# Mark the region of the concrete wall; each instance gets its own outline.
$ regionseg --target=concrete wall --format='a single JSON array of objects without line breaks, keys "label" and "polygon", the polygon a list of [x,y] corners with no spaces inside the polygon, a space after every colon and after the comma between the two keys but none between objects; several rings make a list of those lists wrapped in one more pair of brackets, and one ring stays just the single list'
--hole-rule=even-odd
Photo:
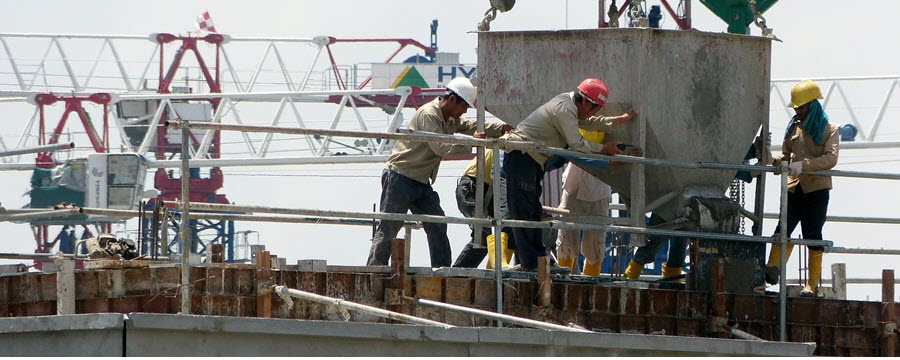
[{"label": "concrete wall", "polygon": [[102,314],[32,317],[0,319],[0,356],[149,356],[486,356],[722,356],[745,355],[768,356],[810,356],[816,346],[805,344],[645,335],[589,334],[522,329],[468,328],[441,329],[436,327],[363,323],[134,313],[126,315],[116,314]]}]

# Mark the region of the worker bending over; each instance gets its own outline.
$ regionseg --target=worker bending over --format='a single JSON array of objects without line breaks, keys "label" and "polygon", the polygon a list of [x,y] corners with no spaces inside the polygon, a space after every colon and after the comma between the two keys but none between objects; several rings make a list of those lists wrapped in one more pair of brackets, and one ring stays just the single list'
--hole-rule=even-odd
[{"label": "worker bending over", "polygon": [[[418,141],[398,140],[395,145],[382,173],[382,190],[379,210],[384,213],[397,213],[404,214],[410,211],[414,214],[445,215],[441,207],[438,193],[433,190],[432,185],[436,179],[442,156],[471,154],[471,146]],[[458,77],[446,84],[447,93],[419,108],[408,124],[410,130],[443,134],[464,133],[481,139],[487,135],[499,137],[509,130],[509,126],[499,122],[485,123],[485,133],[476,133],[476,123],[461,116],[471,107],[475,106],[477,91],[468,78]],[[402,221],[382,220],[378,226],[369,253],[367,265],[387,265],[391,254],[391,242],[402,226]],[[451,266],[451,253],[446,224],[425,222],[424,227],[428,242],[432,267]]]},{"label": "worker bending over", "polygon": [[[624,153],[616,147],[617,142],[602,144],[587,142],[579,133],[579,128],[593,131],[600,130],[609,118],[593,116],[606,104],[609,92],[605,83],[596,79],[587,79],[577,86],[576,91],[560,94],[535,110],[513,130],[508,135],[508,140],[542,142],[547,146],[561,148],[565,147],[585,153],[598,153],[613,155]],[[508,180],[507,186],[508,204],[511,219],[535,221],[541,221],[542,206],[540,199],[542,189],[541,182],[544,175],[544,169],[548,156],[535,150],[523,151],[516,150],[507,153],[504,160],[503,168]],[[522,271],[536,271],[538,257],[551,255],[542,242],[541,229],[523,228],[513,228],[513,235]],[[551,273],[568,273],[570,269],[558,266],[553,260],[550,265]],[[626,121],[636,116],[635,112],[627,112],[616,117],[617,121]],[[631,148],[630,155],[643,155],[640,148]]]},{"label": "worker bending over", "polygon": [[[823,99],[819,87],[812,80],[803,80],[796,84],[791,91],[791,105],[796,114],[789,124],[784,136],[781,154],[773,158],[772,165],[779,167],[782,159],[788,160],[787,236],[789,237],[799,222],[801,226],[803,239],[814,240],[823,240],[822,229],[825,222],[832,183],[831,176],[807,175],[802,172],[832,169],[837,164],[839,149],[839,130],[837,125],[830,122],[828,117],[818,99]],[[800,296],[816,296],[821,274],[823,246],[809,246],[808,264],[809,276]],[[773,285],[778,283],[780,272],[780,246],[772,245],[765,273],[766,282]],[[774,235],[779,236],[783,225],[779,222]],[[788,243],[786,257],[790,257],[793,245]]]},{"label": "worker bending over", "polygon": [[[492,177],[493,159],[495,155],[492,149],[487,148],[485,152],[484,161],[485,186],[484,190],[483,213],[493,218],[506,219],[508,212],[506,197],[502,196],[498,199],[494,199],[493,186],[499,186],[501,194],[506,194],[506,180],[502,175],[498,181],[493,181]],[[472,229],[471,240],[464,248],[454,263],[453,267],[475,268],[488,256],[487,269],[493,269],[495,262],[495,247],[497,242],[495,235],[491,233],[491,228],[482,228],[480,236],[487,244],[487,249],[474,247],[476,236],[475,227],[470,225]],[[480,172],[477,167],[477,157],[471,161],[458,181],[456,192],[457,205],[462,215],[468,218],[475,216],[476,204],[476,178]],[[508,237],[511,232],[509,228],[502,228],[500,236],[500,243],[502,255],[502,268],[507,267],[512,256],[512,250],[508,248]],[[495,217],[494,210],[494,200],[500,200],[500,214]],[[501,151],[500,156],[502,161],[503,155]]]}]

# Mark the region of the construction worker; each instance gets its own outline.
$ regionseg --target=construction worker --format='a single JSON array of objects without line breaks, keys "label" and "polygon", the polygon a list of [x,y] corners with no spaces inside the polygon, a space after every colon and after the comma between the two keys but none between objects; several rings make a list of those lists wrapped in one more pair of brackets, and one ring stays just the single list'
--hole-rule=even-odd
[{"label": "construction worker", "polygon": [[[475,228],[472,225],[471,240],[464,248],[454,263],[453,267],[475,268],[488,256],[487,269],[494,269],[496,238],[491,232],[491,228],[483,228],[480,235],[487,244],[487,248],[473,248],[476,237]],[[458,181],[456,192],[457,206],[464,217],[474,217],[476,207],[476,177],[479,172],[477,168],[477,158],[471,161]],[[493,149],[485,149],[484,164],[484,213],[494,218],[493,185],[499,185],[501,193],[506,193],[506,180],[501,176],[498,182],[492,181]],[[507,227],[501,230],[500,239],[502,258],[501,268],[507,268],[513,252],[508,247],[508,237],[511,232]],[[507,218],[508,212],[506,198],[501,196],[500,203],[500,214],[497,218]],[[503,154],[501,151],[500,156],[502,161]]]},{"label": "construction worker", "polygon": [[[578,85],[576,91],[561,94],[553,98],[533,112],[508,134],[508,140],[541,142],[550,147],[568,147],[573,150],[588,153],[601,153],[609,155],[623,154],[617,147],[618,142],[599,144],[586,141],[579,133],[578,128],[594,131],[599,130],[609,118],[593,116],[606,104],[609,93],[607,85],[598,79],[586,79]],[[504,158],[503,168],[508,180],[507,186],[508,204],[511,219],[535,221],[541,221],[542,206],[540,200],[542,179],[548,156],[535,150],[523,151],[509,151]],[[542,242],[542,229],[520,228],[512,228],[521,270],[536,271],[538,256],[553,256]],[[568,268],[558,266],[555,261],[551,261],[550,273],[565,274],[569,272]],[[638,114],[630,111],[613,118],[625,122]],[[628,153],[632,155],[642,155],[641,149],[635,147]]]},{"label": "construction worker", "polygon": [[[414,214],[445,215],[441,207],[438,193],[433,190],[432,185],[436,179],[442,156],[471,154],[471,146],[418,141],[398,140],[394,146],[382,174],[382,190],[380,204],[380,212],[405,214],[408,210]],[[466,77],[456,77],[446,85],[447,93],[420,107],[410,121],[408,126],[410,130],[447,134],[461,133],[473,135],[477,138],[483,138],[487,135],[499,137],[509,130],[509,125],[499,122],[485,123],[485,133],[476,133],[476,122],[465,119],[462,115],[471,107],[475,106],[477,90]],[[402,222],[382,220],[379,224],[373,238],[367,265],[387,265],[391,254],[391,242],[402,226]],[[432,267],[451,266],[451,253],[446,224],[438,223],[424,223],[428,242]]]},{"label": "construction worker", "polygon": [[[826,217],[832,180],[830,176],[807,175],[803,172],[832,169],[837,163],[839,152],[839,127],[830,121],[818,99],[823,99],[819,87],[812,80],[804,80],[797,83],[791,91],[791,106],[796,113],[785,132],[781,154],[773,158],[772,165],[779,167],[782,159],[788,160],[787,236],[790,237],[797,224],[801,224],[803,239],[822,240],[822,230]],[[808,280],[800,296],[816,296],[821,274],[823,246],[809,246],[808,266],[809,270]],[[779,282],[781,253],[779,246],[772,246],[765,274],[766,282],[773,285]],[[779,223],[775,231],[775,236],[779,236],[783,224]],[[788,244],[786,257],[790,257],[793,245]]]},{"label": "construction worker", "polygon": [[[662,279],[670,279],[682,275],[682,268],[684,264],[688,242],[688,238],[659,235],[649,235],[647,245],[638,248],[635,252],[634,256],[627,266],[623,277],[628,280],[638,279],[645,265],[654,261],[656,255],[663,246],[668,243],[668,249],[667,260],[662,265]],[[650,227],[666,223],[668,220],[663,218],[654,212],[652,213],[647,224]],[[673,279],[674,282],[683,282],[683,279]]]},{"label": "construction worker", "polygon": [[[560,208],[582,215],[609,216],[609,204],[611,196],[611,190],[610,186],[573,163],[569,163],[562,176],[562,191]],[[605,246],[606,230],[584,230],[579,251],[579,230],[573,229],[563,229],[558,232],[557,243],[557,252],[559,265],[575,270],[575,261],[579,254],[584,255],[585,261],[583,268],[583,274],[589,276],[599,276],[602,261],[605,254]],[[605,133],[600,131],[589,131],[578,129],[585,140],[596,143],[601,145]],[[609,127],[621,124],[610,121],[606,126]]]}]

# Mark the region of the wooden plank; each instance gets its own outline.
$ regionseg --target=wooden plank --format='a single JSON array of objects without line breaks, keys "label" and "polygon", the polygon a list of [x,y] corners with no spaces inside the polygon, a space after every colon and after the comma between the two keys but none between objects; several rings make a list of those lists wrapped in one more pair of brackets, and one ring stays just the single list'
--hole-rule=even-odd
[{"label": "wooden plank", "polygon": [[257,317],[266,318],[271,318],[272,314],[272,296],[271,292],[262,294],[260,296],[260,288],[259,284],[263,283],[267,281],[271,281],[271,260],[269,252],[261,249],[259,249],[256,254],[257,282],[258,286],[257,288],[256,311]]}]

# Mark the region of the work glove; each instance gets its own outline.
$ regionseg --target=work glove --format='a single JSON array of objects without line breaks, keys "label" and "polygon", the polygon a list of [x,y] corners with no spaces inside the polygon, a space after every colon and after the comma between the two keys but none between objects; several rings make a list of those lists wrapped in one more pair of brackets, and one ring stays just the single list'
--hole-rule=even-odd
[{"label": "work glove", "polygon": [[789,164],[787,168],[788,172],[789,175],[795,177],[799,176],[802,172],[803,167],[803,163],[804,162],[800,161],[798,162],[794,162]]}]

